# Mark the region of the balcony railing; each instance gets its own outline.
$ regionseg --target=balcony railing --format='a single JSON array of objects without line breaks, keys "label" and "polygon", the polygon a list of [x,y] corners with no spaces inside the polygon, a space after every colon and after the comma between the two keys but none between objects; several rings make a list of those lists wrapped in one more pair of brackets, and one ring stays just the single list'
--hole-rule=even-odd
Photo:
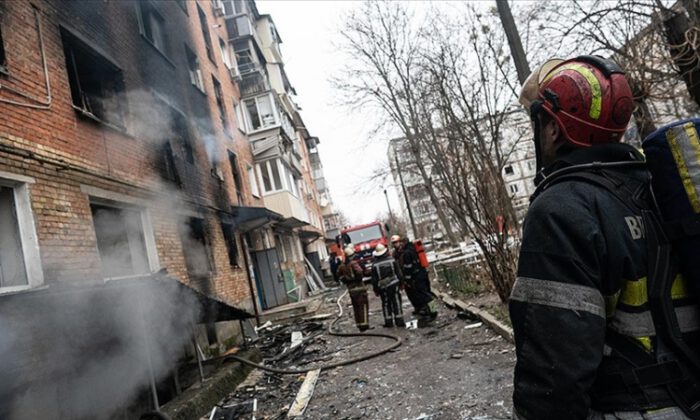
[{"label": "balcony railing", "polygon": [[[239,84],[240,92],[242,98],[253,96],[266,92],[270,89],[269,83],[264,70],[250,66],[245,66],[239,65],[238,67],[241,75],[241,80]],[[257,69],[255,70],[249,70],[251,69]]]}]

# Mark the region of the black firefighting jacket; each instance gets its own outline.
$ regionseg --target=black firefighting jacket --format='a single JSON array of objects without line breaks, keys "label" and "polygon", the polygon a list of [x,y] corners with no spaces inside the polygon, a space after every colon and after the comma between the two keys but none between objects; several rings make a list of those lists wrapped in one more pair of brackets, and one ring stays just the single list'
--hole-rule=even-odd
[{"label": "black firefighting jacket", "polygon": [[[659,349],[646,295],[647,253],[644,227],[639,209],[625,203],[607,189],[593,183],[572,179],[554,183],[533,200],[525,221],[516,282],[511,295],[509,307],[515,336],[517,357],[513,398],[516,417],[528,419],[585,419],[591,408],[605,412],[651,409],[676,405],[664,385],[641,388],[633,383],[636,353],[655,359]],[[550,172],[567,166],[595,162],[642,160],[637,151],[627,145],[615,144],[576,150],[544,172]],[[647,172],[642,169],[618,169],[613,171],[626,188],[634,189],[644,183]],[[698,303],[684,294],[682,285],[674,285],[674,302],[679,306]],[[697,320],[679,316],[682,330],[690,334],[697,330]]]}]

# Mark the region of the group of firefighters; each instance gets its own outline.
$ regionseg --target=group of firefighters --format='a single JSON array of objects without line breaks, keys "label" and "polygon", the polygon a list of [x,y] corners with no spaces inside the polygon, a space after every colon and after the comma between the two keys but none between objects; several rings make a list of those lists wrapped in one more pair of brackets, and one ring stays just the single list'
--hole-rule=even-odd
[{"label": "group of firefighters", "polygon": [[403,313],[401,291],[405,292],[414,309],[413,314],[418,317],[418,325],[423,326],[434,320],[437,315],[436,304],[431,291],[428,273],[421,263],[416,249],[413,243],[394,234],[391,239],[393,252],[380,242],[373,251],[373,261],[370,268],[363,268],[352,244],[348,244],[344,250],[345,260],[338,263],[335,272],[335,277],[347,287],[352,303],[356,325],[361,332],[369,329],[369,305],[367,287],[364,279],[368,279],[375,295],[381,298],[384,327],[406,327]]}]

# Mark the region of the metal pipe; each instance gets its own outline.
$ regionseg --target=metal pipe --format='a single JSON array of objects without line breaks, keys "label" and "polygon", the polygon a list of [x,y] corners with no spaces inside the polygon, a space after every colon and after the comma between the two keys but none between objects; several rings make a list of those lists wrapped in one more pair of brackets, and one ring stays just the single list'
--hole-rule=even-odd
[{"label": "metal pipe", "polygon": [[153,362],[151,356],[150,341],[148,337],[143,306],[142,298],[141,294],[138,294],[137,300],[140,322],[144,341],[150,380],[150,384],[155,411],[159,411],[160,407],[155,380],[155,373],[153,367]]},{"label": "metal pipe", "polygon": [[193,324],[192,329],[193,333],[192,340],[196,357],[200,378],[200,382],[204,382],[205,378],[203,369],[202,360],[200,353],[200,349],[198,344],[196,340],[196,333],[194,325]]}]

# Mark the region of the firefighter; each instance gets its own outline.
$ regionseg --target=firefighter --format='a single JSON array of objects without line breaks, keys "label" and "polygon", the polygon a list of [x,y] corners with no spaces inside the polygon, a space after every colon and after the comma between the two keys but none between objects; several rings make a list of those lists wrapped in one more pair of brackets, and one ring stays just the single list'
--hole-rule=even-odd
[{"label": "firefighter", "polygon": [[391,257],[386,246],[380,243],[376,247],[373,253],[374,260],[372,266],[372,282],[375,294],[381,297],[382,307],[384,319],[384,326],[388,328],[395,326],[399,327],[405,327],[402,306],[400,290],[401,284],[401,271],[395,259]]},{"label": "firefighter", "polygon": [[348,289],[352,304],[356,325],[361,332],[369,329],[369,308],[367,291],[363,281],[363,271],[357,260],[353,244],[349,244],[344,250],[346,258],[338,267],[337,273],[339,279]]},{"label": "firefighter", "polygon": [[[509,307],[515,338],[517,357],[513,398],[515,417],[526,419],[667,419],[700,418],[696,409],[700,402],[700,380],[683,358],[666,345],[664,328],[657,330],[652,317],[647,290],[648,271],[647,246],[640,207],[619,198],[624,193],[641,201],[649,173],[639,163],[644,158],[633,147],[620,143],[634,109],[631,90],[622,70],[612,61],[592,56],[581,56],[570,60],[550,61],[534,72],[524,85],[520,100],[531,112],[539,173],[535,180],[537,186],[525,221],[516,280],[510,298]],[[687,295],[684,287],[673,285],[675,309],[693,310],[695,315],[679,319],[683,333],[698,334],[697,299]]]},{"label": "firefighter", "polygon": [[422,265],[419,259],[418,253],[413,243],[407,239],[403,240],[399,235],[393,235],[391,239],[394,250],[394,258],[398,263],[401,270],[406,295],[414,308],[413,314],[419,316],[419,324],[424,324],[435,319],[437,315],[437,306],[431,291],[430,283],[428,274],[426,270]]}]

